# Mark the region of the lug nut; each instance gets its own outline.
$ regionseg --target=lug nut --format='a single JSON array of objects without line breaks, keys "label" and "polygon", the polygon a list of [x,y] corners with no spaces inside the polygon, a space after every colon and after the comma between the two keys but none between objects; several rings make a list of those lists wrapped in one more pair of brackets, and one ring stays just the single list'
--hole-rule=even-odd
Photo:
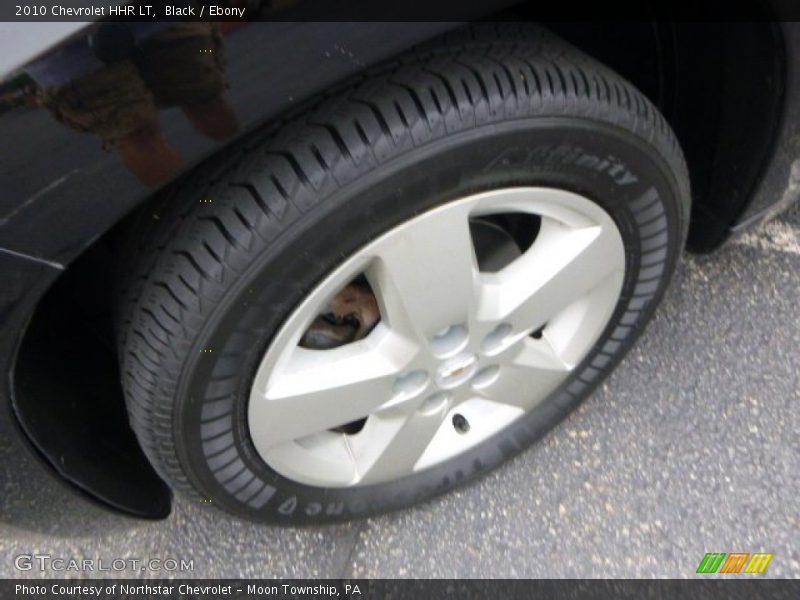
[{"label": "lug nut", "polygon": [[394,383],[393,392],[396,395],[401,395],[408,398],[414,396],[423,390],[427,384],[429,379],[428,372],[421,370],[417,370],[405,373],[397,378]]},{"label": "lug nut", "polygon": [[477,389],[483,388],[493,383],[497,380],[501,368],[497,365],[490,365],[485,367],[475,374],[472,380],[472,386]]},{"label": "lug nut", "polygon": [[433,338],[431,342],[432,349],[435,355],[440,358],[451,356],[464,348],[468,341],[469,335],[466,327],[460,324],[456,324],[445,328],[436,334]]},{"label": "lug nut", "polygon": [[443,409],[449,401],[449,395],[443,392],[438,392],[425,399],[425,400],[419,410],[422,414],[433,414]]}]

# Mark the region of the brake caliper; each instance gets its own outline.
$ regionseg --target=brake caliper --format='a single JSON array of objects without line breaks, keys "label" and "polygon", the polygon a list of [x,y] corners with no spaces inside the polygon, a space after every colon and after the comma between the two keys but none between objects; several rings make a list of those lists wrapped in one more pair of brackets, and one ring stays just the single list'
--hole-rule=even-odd
[{"label": "brake caliper", "polygon": [[300,342],[300,346],[312,349],[330,349],[350,343],[366,337],[380,319],[380,313],[374,294],[367,284],[357,283],[351,283],[341,290],[332,300],[323,314],[317,316],[305,333]]}]

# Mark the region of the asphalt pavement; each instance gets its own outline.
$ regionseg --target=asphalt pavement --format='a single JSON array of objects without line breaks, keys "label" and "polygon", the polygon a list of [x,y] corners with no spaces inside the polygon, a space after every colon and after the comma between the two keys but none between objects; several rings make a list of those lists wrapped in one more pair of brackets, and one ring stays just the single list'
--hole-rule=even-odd
[{"label": "asphalt pavement", "polygon": [[[16,571],[13,561],[20,553],[111,560],[160,558],[193,560],[193,569],[171,574],[188,577],[691,577],[705,552],[770,552],[774,555],[765,576],[800,577],[800,271],[800,212],[798,208],[710,256],[687,256],[681,273],[641,340],[606,383],[568,419],[541,442],[476,484],[407,511],[325,528],[283,529],[253,525],[186,501],[177,501],[171,516],[163,522],[142,521],[113,514],[69,492],[22,452],[5,424],[0,422],[0,577],[50,577],[70,574],[51,570]],[[129,570],[108,574],[126,577],[161,576],[169,573]]]}]

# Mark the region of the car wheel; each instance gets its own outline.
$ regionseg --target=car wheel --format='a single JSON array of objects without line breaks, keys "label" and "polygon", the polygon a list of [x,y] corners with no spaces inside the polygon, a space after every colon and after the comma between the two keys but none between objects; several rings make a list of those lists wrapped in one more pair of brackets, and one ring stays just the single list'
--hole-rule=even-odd
[{"label": "car wheel", "polygon": [[289,118],[198,171],[192,184],[171,196],[164,217],[148,223],[120,304],[120,357],[131,424],[154,467],[176,489],[240,515],[267,522],[303,523],[342,519],[408,505],[476,478],[530,445],[568,414],[615,366],[648,322],[674,269],[686,236],[689,206],[688,175],[676,140],[658,110],[625,80],[539,28],[474,27],[423,46],[323,96]]}]

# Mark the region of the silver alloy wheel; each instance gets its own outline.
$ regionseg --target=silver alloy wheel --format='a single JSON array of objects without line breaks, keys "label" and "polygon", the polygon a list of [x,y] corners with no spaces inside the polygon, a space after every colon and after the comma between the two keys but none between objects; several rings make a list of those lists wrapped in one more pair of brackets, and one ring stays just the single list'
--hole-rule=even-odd
[{"label": "silver alloy wheel", "polygon": [[[452,201],[398,225],[351,256],[311,292],[286,321],[268,349],[256,373],[249,400],[248,426],[255,448],[268,465],[287,478],[313,486],[342,487],[380,483],[398,479],[446,460],[489,438],[546,398],[571,372],[596,342],[612,315],[622,289],[625,267],[624,243],[614,222],[601,207],[584,197],[559,189],[526,187],[500,189]],[[342,288],[363,273],[377,298],[382,319],[366,338],[329,350],[313,350],[297,345],[307,328]],[[520,256],[496,272],[479,272],[468,221],[478,216],[524,212],[541,218],[537,238]],[[339,426],[366,418],[358,433],[342,433]]]}]

